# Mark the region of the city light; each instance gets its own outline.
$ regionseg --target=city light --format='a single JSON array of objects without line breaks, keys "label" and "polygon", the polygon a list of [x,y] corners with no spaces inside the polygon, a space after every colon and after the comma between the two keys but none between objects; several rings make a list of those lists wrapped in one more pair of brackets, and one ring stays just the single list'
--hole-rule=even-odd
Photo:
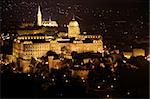
[{"label": "city light", "polygon": [[87,81],[83,80],[81,81],[85,82]]},{"label": "city light", "polygon": [[102,82],[105,82],[105,80],[102,80]]},{"label": "city light", "polygon": [[43,76],[43,79],[45,79],[45,76]]},{"label": "city light", "polygon": [[14,72],[16,69],[17,68],[13,68]]},{"label": "city light", "polygon": [[114,88],[114,86],[112,85],[109,87]]},{"label": "city light", "polygon": [[144,58],[148,60],[146,61],[150,61],[150,55],[149,55],[146,57]]},{"label": "city light", "polygon": [[66,77],[66,75],[62,75],[65,77]]},{"label": "city light", "polygon": [[55,80],[56,79],[52,79],[53,83]]},{"label": "city light", "polygon": [[82,81],[84,78],[85,77],[81,77]]},{"label": "city light", "polygon": [[115,81],[116,81],[116,78],[112,79]]},{"label": "city light", "polygon": [[59,69],[58,65],[56,68],[57,69]]},{"label": "city light", "polygon": [[130,92],[128,90],[127,95],[130,95]]},{"label": "city light", "polygon": [[110,95],[106,95],[107,98],[111,96]]},{"label": "city light", "polygon": [[123,59],[123,63],[126,63],[125,59],[124,61]]},{"label": "city light", "polygon": [[48,62],[45,62],[45,64],[48,64]]},{"label": "city light", "polygon": [[66,80],[64,81],[67,83],[70,81]]},{"label": "city light", "polygon": [[97,88],[100,89],[102,87],[98,85]]},{"label": "city light", "polygon": [[27,75],[30,77],[30,74]]},{"label": "city light", "polygon": [[41,76],[43,76],[43,73],[41,73]]},{"label": "city light", "polygon": [[148,32],[149,26],[148,17],[149,19],[148,1],[136,0],[132,1],[105,1],[101,0],[91,1],[86,0],[84,2],[76,0],[42,0],[44,1],[36,0],[8,0],[10,1],[2,0],[3,7],[2,12],[4,12],[0,20],[2,22],[0,34],[0,63],[2,87],[2,98],[12,97],[16,98],[19,97],[26,98],[24,97],[49,98],[94,98],[94,97],[107,99],[116,98],[148,98],[148,89],[149,85],[148,81],[149,77],[149,64],[150,60],[149,45],[149,36]]}]

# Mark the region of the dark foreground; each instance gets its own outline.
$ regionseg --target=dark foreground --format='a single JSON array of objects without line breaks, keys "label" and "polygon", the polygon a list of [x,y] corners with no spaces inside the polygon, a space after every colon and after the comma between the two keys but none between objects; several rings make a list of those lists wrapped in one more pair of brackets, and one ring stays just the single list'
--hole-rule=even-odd
[{"label": "dark foreground", "polygon": [[[98,88],[96,87],[89,87],[86,82],[84,83],[80,81],[81,80],[74,78],[69,78],[71,79],[66,82],[66,80],[58,80],[60,79],[54,81],[49,79],[43,79],[37,76],[30,74],[31,75],[26,74],[12,73],[3,73],[1,76],[1,83],[2,98],[104,98],[108,97],[117,98],[128,98],[126,97],[133,98],[137,97],[140,98],[148,98],[149,94],[148,95],[149,90],[148,83],[145,83],[145,81],[136,82],[132,82],[130,83],[124,77],[124,80],[119,82],[120,83],[115,83],[119,85],[116,85],[114,84],[115,87],[111,89],[107,88],[103,88],[103,90],[96,89]],[[99,84],[104,87],[108,85],[108,84],[105,85]]]}]

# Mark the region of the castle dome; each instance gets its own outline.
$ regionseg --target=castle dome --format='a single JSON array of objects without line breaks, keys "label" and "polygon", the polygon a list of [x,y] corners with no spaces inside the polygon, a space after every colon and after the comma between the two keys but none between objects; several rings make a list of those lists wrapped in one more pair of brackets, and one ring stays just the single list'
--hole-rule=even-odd
[{"label": "castle dome", "polygon": [[73,18],[72,21],[69,22],[69,26],[78,27],[79,27],[79,25],[77,21]]}]

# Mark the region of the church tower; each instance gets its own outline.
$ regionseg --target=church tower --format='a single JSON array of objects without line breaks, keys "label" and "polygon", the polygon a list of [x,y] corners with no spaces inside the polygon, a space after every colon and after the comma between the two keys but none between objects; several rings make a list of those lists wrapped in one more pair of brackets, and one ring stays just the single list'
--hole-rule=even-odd
[{"label": "church tower", "polygon": [[42,25],[42,16],[40,8],[40,6],[38,6],[38,10],[37,19],[37,25],[40,26]]},{"label": "church tower", "polygon": [[71,37],[76,37],[80,34],[80,30],[78,22],[76,21],[74,15],[72,21],[69,22],[68,29],[68,36]]}]

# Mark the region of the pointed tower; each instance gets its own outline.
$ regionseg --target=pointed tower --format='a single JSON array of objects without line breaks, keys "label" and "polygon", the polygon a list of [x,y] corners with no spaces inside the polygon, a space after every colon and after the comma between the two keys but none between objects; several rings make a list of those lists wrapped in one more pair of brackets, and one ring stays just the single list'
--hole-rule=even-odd
[{"label": "pointed tower", "polygon": [[40,6],[38,6],[38,10],[37,17],[37,25],[40,26],[42,25],[42,16],[40,8]]},{"label": "pointed tower", "polygon": [[53,21],[51,19],[51,15],[49,18],[49,22]]},{"label": "pointed tower", "polygon": [[73,13],[73,16],[72,20],[75,20],[75,15]]}]

